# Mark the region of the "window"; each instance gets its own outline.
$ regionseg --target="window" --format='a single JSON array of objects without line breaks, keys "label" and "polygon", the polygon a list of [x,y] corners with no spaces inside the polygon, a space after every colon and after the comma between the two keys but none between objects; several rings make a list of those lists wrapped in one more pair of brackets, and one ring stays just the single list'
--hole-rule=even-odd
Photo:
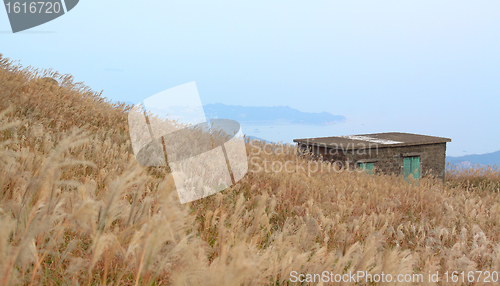
[{"label": "window", "polygon": [[414,156],[412,157],[407,157],[403,158],[403,174],[404,178],[406,178],[411,175],[417,180],[420,176],[420,157],[418,156]]},{"label": "window", "polygon": [[366,170],[369,174],[373,174],[374,168],[374,162],[362,162],[360,163],[359,164],[359,168],[362,170]]}]

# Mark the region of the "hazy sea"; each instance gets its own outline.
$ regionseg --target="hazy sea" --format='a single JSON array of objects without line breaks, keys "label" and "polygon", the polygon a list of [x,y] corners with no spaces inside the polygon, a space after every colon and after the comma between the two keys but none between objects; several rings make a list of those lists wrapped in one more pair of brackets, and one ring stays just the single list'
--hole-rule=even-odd
[{"label": "hazy sea", "polygon": [[255,125],[242,123],[241,126],[243,133],[250,136],[259,138],[274,142],[293,143],[293,139],[319,137],[324,137],[348,135],[359,134],[364,133],[364,126],[353,122],[342,122],[342,123],[327,125],[316,125],[294,124]]}]

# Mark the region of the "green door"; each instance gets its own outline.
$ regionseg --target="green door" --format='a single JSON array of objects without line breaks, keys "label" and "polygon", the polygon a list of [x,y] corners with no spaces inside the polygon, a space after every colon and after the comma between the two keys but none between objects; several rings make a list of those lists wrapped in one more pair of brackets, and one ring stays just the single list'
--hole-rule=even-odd
[{"label": "green door", "polygon": [[369,174],[373,174],[374,162],[370,162],[372,163],[360,163],[359,167],[361,168],[359,169],[366,170]]},{"label": "green door", "polygon": [[404,178],[406,178],[411,175],[416,179],[418,179],[420,175],[420,159],[419,155],[414,157],[407,157],[403,158],[403,174]]}]

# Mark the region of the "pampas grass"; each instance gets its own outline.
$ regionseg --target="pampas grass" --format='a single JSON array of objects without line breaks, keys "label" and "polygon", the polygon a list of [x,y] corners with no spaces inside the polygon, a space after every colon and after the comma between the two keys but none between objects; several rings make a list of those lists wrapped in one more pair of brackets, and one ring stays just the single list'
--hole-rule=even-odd
[{"label": "pampas grass", "polygon": [[[431,178],[424,178],[411,185],[396,175],[371,175],[354,172],[334,172],[326,163],[315,171],[295,167],[308,165],[310,157],[297,157],[294,146],[279,143],[266,147],[256,141],[246,141],[250,172],[236,185],[206,198],[180,205],[172,175],[165,168],[140,166],[135,161],[128,135],[127,112],[132,108],[123,104],[112,104],[80,83],[73,83],[71,76],[24,67],[0,56],[0,285],[291,285],[289,273],[356,272],[406,274],[453,271],[500,271],[500,224],[499,171],[493,168],[448,171],[445,184]],[[266,171],[261,164],[265,162],[293,162],[293,168]],[[53,77],[58,83],[43,84],[43,77]]]}]

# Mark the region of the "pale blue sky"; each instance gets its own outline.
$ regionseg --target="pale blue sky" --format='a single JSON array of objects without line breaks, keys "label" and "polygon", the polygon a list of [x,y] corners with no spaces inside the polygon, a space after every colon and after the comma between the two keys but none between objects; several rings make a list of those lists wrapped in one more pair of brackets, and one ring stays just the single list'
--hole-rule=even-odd
[{"label": "pale blue sky", "polygon": [[[203,103],[217,103],[258,106],[286,105],[307,112],[328,112],[345,116],[356,124],[349,130],[355,133],[398,131],[449,137],[454,141],[448,144],[448,155],[457,155],[492,152],[500,149],[499,115],[500,93],[500,1],[246,1],[170,1],[82,0],[73,10],[58,19],[22,33],[11,34],[6,11],[0,9],[0,53],[25,65],[55,69],[63,73],[70,73],[96,90],[104,90],[104,96],[112,99],[136,102],[166,89],[195,80]],[[337,135],[348,135],[340,126]]]}]

